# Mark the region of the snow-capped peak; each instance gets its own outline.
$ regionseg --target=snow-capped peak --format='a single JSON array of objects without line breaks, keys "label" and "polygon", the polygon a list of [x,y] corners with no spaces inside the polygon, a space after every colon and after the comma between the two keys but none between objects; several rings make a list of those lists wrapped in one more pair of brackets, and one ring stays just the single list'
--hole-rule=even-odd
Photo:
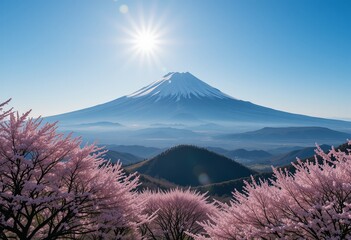
[{"label": "snow-capped peak", "polygon": [[177,72],[170,72],[161,79],[152,83],[149,85],[127,96],[127,97],[132,98],[137,98],[147,96],[152,96],[160,98],[169,97],[176,98],[178,102],[182,98],[190,98],[195,97],[199,98],[203,97],[218,98],[222,99],[225,98],[233,98],[223,93],[217,89],[212,87],[194,76],[188,72],[183,73]]}]

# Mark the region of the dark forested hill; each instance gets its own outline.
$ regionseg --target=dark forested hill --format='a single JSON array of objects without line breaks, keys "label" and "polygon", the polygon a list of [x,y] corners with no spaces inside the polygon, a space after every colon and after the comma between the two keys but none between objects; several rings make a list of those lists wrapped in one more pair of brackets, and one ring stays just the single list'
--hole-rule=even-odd
[{"label": "dark forested hill", "polygon": [[252,174],[256,174],[256,172],[228,158],[210,151],[206,149],[187,145],[181,145],[169,149],[153,158],[130,166],[125,169],[129,172],[133,172],[136,171],[142,174],[150,176],[154,178],[164,179],[170,182],[183,186],[196,186],[225,181],[249,176]]}]

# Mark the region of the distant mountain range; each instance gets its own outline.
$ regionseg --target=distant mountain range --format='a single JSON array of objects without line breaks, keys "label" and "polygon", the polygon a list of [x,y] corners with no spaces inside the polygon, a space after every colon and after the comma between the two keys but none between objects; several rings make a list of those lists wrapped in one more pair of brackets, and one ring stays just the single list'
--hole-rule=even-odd
[{"label": "distant mountain range", "polygon": [[124,166],[129,165],[134,163],[139,162],[143,160],[143,158],[139,157],[129,153],[119,152],[111,150],[108,150],[105,155],[104,157],[105,159],[110,161],[113,163],[121,162],[123,165]]},{"label": "distant mountain range", "polygon": [[147,159],[155,156],[159,154],[165,150],[163,149],[162,149],[154,147],[147,147],[139,145],[106,145],[105,147],[106,149],[118,152],[127,153],[131,154],[141,159]]},{"label": "distant mountain range", "polygon": [[[285,151],[284,152],[273,150],[273,153],[269,151],[259,150],[251,150],[241,149],[231,150],[227,150],[220,148],[215,148],[209,147],[208,149],[232,159],[250,168],[254,169],[258,171],[271,172],[271,166],[280,167],[285,165],[289,165],[291,162],[295,162],[297,158],[302,159],[309,157],[314,155],[316,147],[296,147],[281,149]],[[326,151],[332,148],[328,145],[320,145],[321,149]]]},{"label": "distant mountain range", "polygon": [[207,150],[207,149],[186,145],[181,145],[169,149],[153,158],[124,168],[129,172],[136,172],[173,183],[182,186],[193,186],[202,185],[234,179],[250,176],[252,174],[256,174],[256,172],[230,159]]},{"label": "distant mountain range", "polygon": [[343,142],[350,138],[351,134],[346,133],[332,130],[327,128],[319,127],[290,127],[280,128],[266,127],[259,130],[237,134],[229,134],[221,136],[222,138],[234,140],[249,141],[281,141],[287,142],[298,141],[304,141],[309,140],[313,142],[319,142],[332,141],[334,140]]},{"label": "distant mountain range", "polygon": [[[304,148],[299,150],[295,150],[287,153],[276,156],[271,158],[270,161],[271,165],[276,166],[281,166],[288,165],[292,162],[295,162],[297,158],[302,159],[304,159],[312,156],[315,155],[315,151],[316,147],[307,147],[309,148]],[[331,149],[331,146],[327,145],[322,145],[320,146],[323,151],[327,151]]]}]

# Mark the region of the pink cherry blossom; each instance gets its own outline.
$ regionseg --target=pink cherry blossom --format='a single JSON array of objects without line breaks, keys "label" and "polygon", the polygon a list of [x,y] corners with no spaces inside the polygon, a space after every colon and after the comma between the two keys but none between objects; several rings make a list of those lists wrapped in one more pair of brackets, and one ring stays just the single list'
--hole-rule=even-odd
[{"label": "pink cherry blossom", "polygon": [[143,193],[146,200],[144,211],[149,216],[156,214],[152,222],[142,225],[141,230],[146,239],[163,239],[167,240],[184,239],[194,239],[187,234],[190,233],[194,234],[203,233],[203,227],[198,222],[209,220],[208,214],[213,214],[217,210],[216,207],[208,202],[208,197],[204,194],[202,194],[188,190],[173,189],[169,191],[163,192],[162,191],[154,192],[148,191]]},{"label": "pink cherry blossom", "polygon": [[[147,217],[142,213],[143,201],[139,195],[134,191],[138,184],[138,177],[134,175],[126,176],[119,163],[115,165],[105,162],[102,157],[104,151],[94,145],[87,145],[81,147],[81,139],[73,139],[70,135],[65,136],[56,132],[57,124],[43,123],[41,119],[28,119],[29,112],[22,115],[11,111],[3,111],[0,116],[0,239],[40,239],[77,238],[84,236],[84,239],[139,239],[138,226],[148,221]],[[0,104],[0,112],[3,108],[4,104]]]}]

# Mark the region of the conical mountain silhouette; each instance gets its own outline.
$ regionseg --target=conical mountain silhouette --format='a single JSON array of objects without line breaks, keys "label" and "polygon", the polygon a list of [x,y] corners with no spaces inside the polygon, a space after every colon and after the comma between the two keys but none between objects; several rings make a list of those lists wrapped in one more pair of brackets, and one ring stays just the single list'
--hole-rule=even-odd
[{"label": "conical mountain silhouette", "polygon": [[250,124],[275,125],[273,124],[288,125],[321,126],[330,127],[351,126],[349,122],[312,117],[280,111],[254,104],[250,102],[236,99],[207,84],[194,76],[190,73],[171,72],[162,77],[161,79],[152,83],[129,95],[124,96],[103,104],[84,109],[46,118],[50,121],[58,120],[64,123],[87,123],[103,121],[118,122],[124,124],[129,124],[137,122],[149,123],[172,122],[182,122],[217,121],[243,125]]}]

